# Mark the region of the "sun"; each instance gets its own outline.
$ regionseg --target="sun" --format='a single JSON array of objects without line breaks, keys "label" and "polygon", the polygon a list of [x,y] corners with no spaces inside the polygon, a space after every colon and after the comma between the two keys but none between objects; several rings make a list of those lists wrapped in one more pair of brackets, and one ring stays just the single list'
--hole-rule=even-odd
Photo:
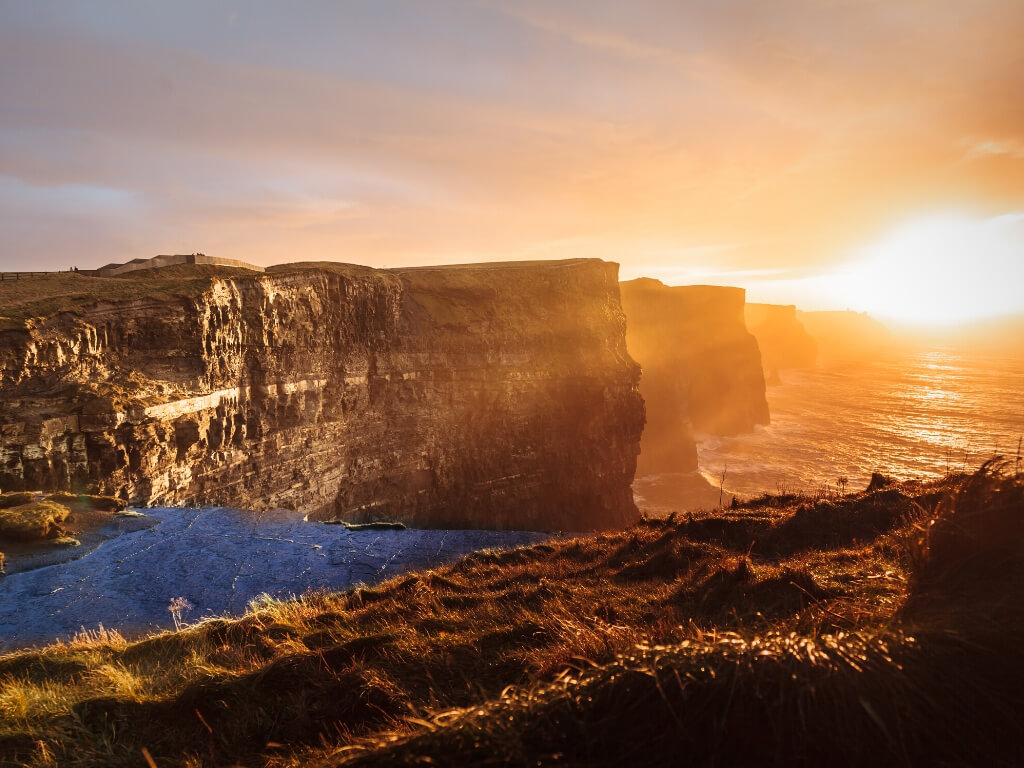
[{"label": "sun", "polygon": [[894,230],[875,243],[857,250],[849,261],[829,276],[828,287],[834,300],[846,306],[898,324],[911,325],[954,326],[993,317],[1024,313],[1024,213],[1015,213],[982,220],[959,214],[945,213],[915,219]]}]

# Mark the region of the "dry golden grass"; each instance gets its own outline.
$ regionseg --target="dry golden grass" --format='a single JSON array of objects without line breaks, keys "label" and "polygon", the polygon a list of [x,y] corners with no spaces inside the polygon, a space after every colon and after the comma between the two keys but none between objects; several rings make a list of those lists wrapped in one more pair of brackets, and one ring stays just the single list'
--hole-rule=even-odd
[{"label": "dry golden grass", "polygon": [[[112,632],[0,658],[0,765],[144,765],[143,747],[157,765],[423,764],[426,758],[448,765],[752,764],[965,764],[971,755],[988,764],[1011,764],[1021,748],[1002,731],[1021,714],[1021,704],[1008,693],[1022,678],[1020,600],[1024,483],[987,474],[970,482],[955,478],[946,488],[906,484],[848,497],[781,504],[765,498],[751,507],[642,522],[624,531],[513,550],[477,552],[450,566],[339,594],[310,594],[297,601],[259,600],[241,620],[212,620],[129,644]],[[979,718],[958,719],[961,703],[978,708]],[[1004,578],[981,567],[990,558]],[[1002,620],[977,619],[996,608]]]},{"label": "dry golden grass", "polygon": [[10,493],[4,493],[0,494],[0,509],[4,509],[28,503],[35,499],[36,494],[29,492],[12,492]]},{"label": "dry golden grass", "polygon": [[[169,301],[194,298],[211,285],[215,279],[236,277],[260,279],[262,274],[248,269],[217,265],[190,265],[184,264],[129,273],[121,277],[108,278],[92,277],[72,272],[45,273],[35,277],[0,281],[0,330],[24,330],[40,320],[65,312],[77,314],[87,307],[101,302],[146,300]],[[285,274],[293,272],[317,270],[351,277],[384,276],[388,274],[368,267],[331,262],[302,262],[278,265],[267,269],[266,274]],[[391,275],[385,279],[398,279]]]}]

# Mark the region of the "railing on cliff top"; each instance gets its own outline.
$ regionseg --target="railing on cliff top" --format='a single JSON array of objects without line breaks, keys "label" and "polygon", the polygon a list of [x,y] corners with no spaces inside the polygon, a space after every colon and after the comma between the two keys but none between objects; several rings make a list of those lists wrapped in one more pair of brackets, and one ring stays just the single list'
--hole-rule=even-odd
[{"label": "railing on cliff top", "polygon": [[26,278],[38,277],[42,277],[56,273],[52,272],[44,271],[38,271],[36,272],[0,272],[0,282],[7,281],[14,281]]}]

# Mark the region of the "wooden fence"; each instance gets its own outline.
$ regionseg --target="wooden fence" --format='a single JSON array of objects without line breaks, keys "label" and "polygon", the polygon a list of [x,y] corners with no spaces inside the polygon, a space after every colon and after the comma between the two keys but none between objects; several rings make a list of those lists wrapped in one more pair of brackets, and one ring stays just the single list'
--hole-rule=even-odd
[{"label": "wooden fence", "polygon": [[0,272],[0,282],[7,281],[16,281],[22,279],[36,277],[42,277],[56,273],[41,271],[39,272]]}]

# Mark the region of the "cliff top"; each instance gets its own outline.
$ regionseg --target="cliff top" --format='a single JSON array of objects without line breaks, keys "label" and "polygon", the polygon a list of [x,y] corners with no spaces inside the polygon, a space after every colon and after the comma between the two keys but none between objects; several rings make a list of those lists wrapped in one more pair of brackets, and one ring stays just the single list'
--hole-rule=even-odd
[{"label": "cliff top", "polygon": [[129,276],[108,278],[87,276],[81,273],[63,272],[0,282],[0,330],[24,330],[31,319],[51,317],[62,312],[75,312],[86,306],[104,301],[128,301],[144,299],[170,299],[193,295],[205,289],[217,278],[253,275],[250,271],[234,267],[207,265],[178,265],[157,269],[132,272]]},{"label": "cliff top", "polygon": [[682,285],[678,286],[668,285],[654,278],[642,277],[620,283],[622,287],[633,292],[639,292],[643,291],[692,299],[702,298],[717,299],[728,296],[733,297],[738,295],[745,298],[745,289],[740,287],[711,285],[702,284],[698,285]]},{"label": "cliff top", "polygon": [[752,310],[765,313],[776,313],[787,314],[796,312],[796,305],[792,304],[776,304],[752,302],[747,302],[746,307]]},{"label": "cliff top", "polygon": [[342,262],[324,261],[305,261],[280,264],[269,267],[265,270],[265,274],[287,274],[310,271],[322,271],[352,277],[366,276],[379,274],[382,270],[367,266]]},{"label": "cliff top", "polygon": [[605,263],[598,259],[568,259],[549,261],[516,261],[379,269],[361,265],[327,261],[286,263],[268,267],[263,274],[225,265],[183,264],[132,272],[119,277],[96,277],[74,272],[58,272],[12,280],[0,281],[0,331],[26,329],[32,319],[43,319],[65,312],[74,313],[89,305],[106,301],[165,300],[193,296],[208,288],[216,278],[240,278],[261,279],[264,275],[283,275],[315,271],[365,278],[385,275],[424,274],[432,271],[456,273],[485,269],[557,268],[588,263]]},{"label": "cliff top", "polygon": [[389,270],[397,273],[416,272],[436,270],[451,270],[456,271],[460,270],[481,269],[486,270],[503,268],[508,269],[534,268],[538,267],[557,268],[588,263],[611,263],[595,258],[573,258],[557,260],[531,260],[509,261],[480,262],[443,265],[430,265],[393,268]]},{"label": "cliff top", "polygon": [[666,317],[672,317],[678,322],[691,322],[696,321],[707,324],[713,318],[719,321],[729,317],[728,325],[721,327],[746,332],[743,319],[746,291],[740,287],[702,285],[670,286],[651,278],[638,278],[620,283],[621,300],[631,326],[636,327],[652,324],[657,325],[664,323]]}]

